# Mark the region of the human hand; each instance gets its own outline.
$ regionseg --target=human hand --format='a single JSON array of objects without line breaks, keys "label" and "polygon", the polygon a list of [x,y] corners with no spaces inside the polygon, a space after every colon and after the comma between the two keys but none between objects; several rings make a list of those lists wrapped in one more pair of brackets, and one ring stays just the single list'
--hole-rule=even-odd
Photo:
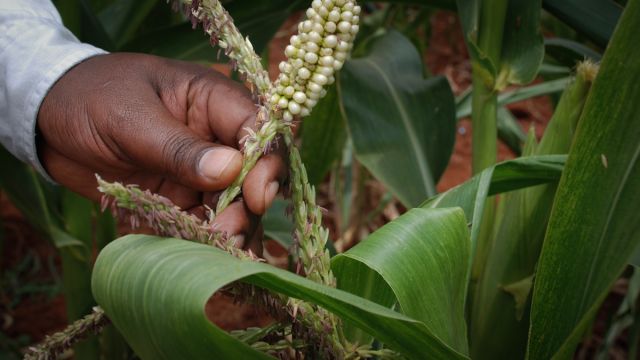
[{"label": "human hand", "polygon": [[[76,65],[54,85],[43,101],[38,116],[39,139],[38,150],[45,169],[59,183],[84,196],[96,200],[100,197],[94,173],[98,174],[106,180],[134,184],[167,197],[184,210],[204,217],[205,205],[214,208],[220,191],[229,186],[240,172],[242,160],[240,141],[254,125],[257,109],[247,89],[212,70],[198,65],[146,55],[121,53],[96,56]],[[244,201],[235,202],[215,218],[220,230],[245,239],[241,247],[260,252],[261,246],[258,216],[263,214],[275,198],[280,183],[287,174],[282,156],[273,153],[262,157],[246,178],[242,189]]]}]

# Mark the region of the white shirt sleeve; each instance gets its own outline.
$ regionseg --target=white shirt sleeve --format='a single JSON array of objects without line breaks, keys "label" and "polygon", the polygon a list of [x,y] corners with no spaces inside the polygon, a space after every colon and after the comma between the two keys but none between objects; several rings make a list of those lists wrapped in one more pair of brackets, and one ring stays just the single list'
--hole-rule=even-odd
[{"label": "white shirt sleeve", "polygon": [[38,159],[36,148],[36,120],[40,105],[48,91],[59,78],[72,67],[85,59],[106,52],[87,44],[80,43],[74,35],[62,25],[61,17],[50,0],[0,0],[0,143],[17,158],[34,166],[43,176],[48,177]]}]

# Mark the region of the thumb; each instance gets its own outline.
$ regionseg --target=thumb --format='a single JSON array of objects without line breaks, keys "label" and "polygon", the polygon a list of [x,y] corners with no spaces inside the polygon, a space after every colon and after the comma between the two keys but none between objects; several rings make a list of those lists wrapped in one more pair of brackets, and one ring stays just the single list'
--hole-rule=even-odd
[{"label": "thumb", "polygon": [[159,111],[163,114],[154,114],[155,116],[144,118],[153,120],[126,122],[130,126],[125,126],[118,131],[123,141],[119,144],[131,159],[139,166],[153,173],[159,173],[183,185],[199,191],[216,191],[228,187],[240,173],[242,166],[242,154],[236,149],[204,140],[183,123],[173,119],[167,111]]},{"label": "thumb", "polygon": [[156,164],[156,169],[161,169],[162,173],[173,180],[199,191],[215,191],[223,189],[229,186],[239,174],[242,167],[242,154],[237,150],[227,146],[211,143],[200,139],[185,126],[183,131],[176,133],[169,133],[165,136],[158,137],[157,141],[162,141],[162,151],[157,154],[157,159],[151,159],[150,165]]}]

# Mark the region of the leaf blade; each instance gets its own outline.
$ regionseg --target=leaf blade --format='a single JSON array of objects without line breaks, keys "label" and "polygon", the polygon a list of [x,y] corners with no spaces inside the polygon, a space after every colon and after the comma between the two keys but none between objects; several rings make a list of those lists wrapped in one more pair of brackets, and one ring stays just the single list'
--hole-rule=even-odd
[{"label": "leaf blade", "polygon": [[528,356],[535,359],[553,356],[568,357],[612,284],[628,262],[640,239],[640,215],[631,200],[640,198],[640,183],[630,180],[640,178],[640,131],[635,101],[640,95],[637,80],[640,75],[640,65],[631,60],[640,55],[640,51],[634,44],[635,25],[640,19],[640,1],[630,1],[606,53],[598,76],[595,81],[580,120],[565,172],[560,182],[538,267],[538,273],[534,288]]},{"label": "leaf blade", "polygon": [[381,181],[408,207],[414,206],[427,197],[435,194],[435,183],[444,170],[452,150],[455,132],[454,100],[446,79],[440,77],[424,80],[421,59],[411,42],[399,33],[391,31],[374,42],[371,52],[367,56],[347,62],[340,74],[340,99],[358,160]]},{"label": "leaf blade", "polygon": [[[433,333],[460,353],[468,353],[464,312],[470,254],[469,234],[463,212],[459,208],[436,209],[423,209],[417,208],[410,211],[377,231],[365,240],[347,252],[337,256],[331,263],[339,283],[353,276],[351,269],[360,268],[363,264],[371,273],[379,275],[366,275],[372,281],[368,283],[369,289],[362,289],[357,283],[355,287],[344,288],[351,291],[355,288],[363,295],[370,295],[387,306],[394,304],[390,300],[396,299],[401,310],[405,314],[426,324]],[[393,299],[388,295],[387,286],[392,291]]]},{"label": "leaf blade", "polygon": [[136,352],[143,358],[209,358],[213,347],[219,356],[249,356],[262,358],[261,354],[232,338],[207,321],[204,314],[204,304],[217,289],[233,281],[241,280],[317,304],[374,335],[386,344],[410,357],[426,357],[441,359],[456,358],[464,360],[465,356],[453,350],[439,340],[420,322],[349,293],[324,286],[283,270],[261,263],[239,260],[213,247],[175,239],[166,239],[145,235],[129,235],[107,245],[97,259],[93,274],[92,288],[96,299]]}]

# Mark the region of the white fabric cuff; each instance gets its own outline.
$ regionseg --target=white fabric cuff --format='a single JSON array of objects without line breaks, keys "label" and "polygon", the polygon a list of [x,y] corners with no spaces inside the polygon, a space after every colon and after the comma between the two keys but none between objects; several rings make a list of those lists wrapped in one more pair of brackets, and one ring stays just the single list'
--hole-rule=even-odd
[{"label": "white fabric cuff", "polygon": [[10,15],[5,12],[0,17],[0,62],[2,78],[0,82],[0,142],[16,157],[31,164],[43,175],[50,180],[38,158],[36,147],[36,124],[39,108],[48,91],[67,71],[80,62],[90,57],[106,53],[105,51],[79,42],[70,31],[63,27],[57,18],[39,17],[29,13],[19,12]]}]

